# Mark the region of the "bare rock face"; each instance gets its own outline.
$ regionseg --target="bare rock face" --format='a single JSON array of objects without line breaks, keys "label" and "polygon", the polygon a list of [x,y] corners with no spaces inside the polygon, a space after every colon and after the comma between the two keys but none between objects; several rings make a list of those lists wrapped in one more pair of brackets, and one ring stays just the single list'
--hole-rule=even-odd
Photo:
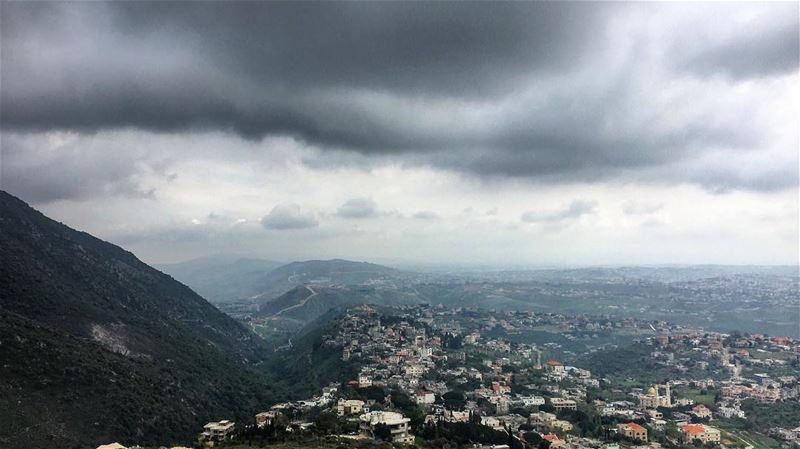
[{"label": "bare rock face", "polygon": [[91,326],[92,338],[110,351],[126,356],[131,356],[134,354],[125,346],[124,325],[112,325],[108,327],[105,327],[99,324],[92,324]]}]

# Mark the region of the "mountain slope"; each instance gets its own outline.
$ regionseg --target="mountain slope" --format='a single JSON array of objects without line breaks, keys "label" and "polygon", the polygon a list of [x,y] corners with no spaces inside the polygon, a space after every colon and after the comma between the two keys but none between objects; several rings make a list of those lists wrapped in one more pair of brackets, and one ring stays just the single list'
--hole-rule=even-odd
[{"label": "mountain slope", "polygon": [[49,219],[15,197],[0,191],[0,379],[0,421],[12,424],[0,427],[0,446],[9,448],[66,447],[86,447],[113,440],[129,443],[154,444],[190,441],[206,420],[224,418],[251,419],[253,412],[274,398],[271,383],[260,364],[270,352],[255,335],[180,283],[139,261],[135,256],[117,247]]},{"label": "mountain slope", "polygon": [[267,260],[220,255],[186,261],[180,263],[156,265],[155,267],[187,285],[203,297],[214,303],[222,303],[253,296],[262,293],[259,289],[261,281],[265,274],[280,266],[281,263]]},{"label": "mountain slope", "polygon": [[270,329],[269,338],[280,338],[281,333],[285,337],[290,336],[331,311],[341,307],[362,304],[374,304],[388,306],[418,304],[424,302],[415,292],[388,288],[379,288],[368,286],[348,286],[324,287],[307,285],[297,287],[274,299],[261,304],[258,312],[253,315],[260,325]]},{"label": "mountain slope", "polygon": [[262,293],[258,299],[268,301],[299,285],[306,283],[311,283],[315,285],[355,285],[388,280],[397,280],[406,277],[407,273],[390,267],[364,262],[357,262],[339,259],[331,260],[314,260],[293,262],[274,269],[262,277],[259,286]]},{"label": "mountain slope", "polygon": [[261,305],[257,314],[268,316],[277,314],[304,306],[307,300],[318,293],[310,286],[304,285],[292,289],[282,295],[267,302]]}]

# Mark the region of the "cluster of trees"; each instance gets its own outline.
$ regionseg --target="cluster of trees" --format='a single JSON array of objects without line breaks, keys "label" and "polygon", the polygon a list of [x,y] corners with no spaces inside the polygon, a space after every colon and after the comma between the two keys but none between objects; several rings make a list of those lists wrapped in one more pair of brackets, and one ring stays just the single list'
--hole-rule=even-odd
[{"label": "cluster of trees", "polygon": [[463,347],[463,337],[449,333],[445,333],[442,337],[442,347],[450,349],[459,349]]},{"label": "cluster of trees", "polygon": [[751,399],[742,402],[742,409],[746,412],[748,419],[742,420],[742,426],[746,429],[762,429],[770,427],[774,427],[795,428],[800,422],[800,407],[796,401],[780,401],[773,404],[768,404],[760,403]]},{"label": "cluster of trees", "polygon": [[358,431],[358,423],[344,418],[331,411],[324,411],[313,417],[314,427],[316,432],[322,435],[337,435],[354,433]]}]

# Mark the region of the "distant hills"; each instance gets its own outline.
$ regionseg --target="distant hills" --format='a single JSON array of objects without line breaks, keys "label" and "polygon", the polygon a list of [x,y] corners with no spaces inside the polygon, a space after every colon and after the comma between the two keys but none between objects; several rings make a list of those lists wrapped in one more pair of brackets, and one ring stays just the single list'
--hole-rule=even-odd
[{"label": "distant hills", "polygon": [[260,286],[263,292],[259,298],[263,300],[268,300],[298,285],[309,283],[325,286],[338,285],[354,285],[392,280],[398,280],[408,275],[400,270],[366,262],[357,262],[339,259],[331,260],[314,260],[294,262],[273,269],[260,279]]},{"label": "distant hills", "polygon": [[[425,303],[456,307],[475,307],[500,310],[531,310],[556,313],[604,315],[662,320],[721,331],[741,331],[796,336],[798,268],[794,266],[754,266],[686,265],[561,268],[556,269],[425,272],[405,271],[374,264],[341,260],[313,260],[287,264],[257,273],[251,272],[246,284],[250,295],[241,299],[215,303],[222,310],[246,323],[268,340],[280,345],[300,329],[328,311],[342,306],[363,303],[392,305]],[[306,300],[310,294],[305,285],[312,287],[317,294]]]},{"label": "distant hills", "polygon": [[282,263],[268,260],[253,258],[245,258],[233,255],[216,255],[173,264],[166,264],[154,265],[160,270],[192,288],[196,292],[203,297],[214,303],[222,303],[255,296],[263,294],[264,276],[272,270],[282,265]]},{"label": "distant hills", "polygon": [[386,281],[395,281],[407,278],[412,274],[400,270],[376,264],[338,259],[298,261],[283,265],[277,262],[260,259],[244,258],[227,255],[220,255],[174,264],[155,265],[159,269],[185,284],[207,299],[215,303],[240,302],[250,300],[254,303],[263,303],[282,295],[293,288],[309,283],[322,286],[376,284]]},{"label": "distant hills", "polygon": [[228,255],[221,255],[157,267],[206,297],[223,311],[252,325],[254,319],[261,336],[272,342],[281,342],[332,309],[347,305],[370,303],[393,305],[400,304],[413,304],[421,302],[413,290],[399,288],[407,281],[414,279],[417,274],[371,263],[339,259],[298,261],[282,265],[272,261],[244,258]]},{"label": "distant hills", "polygon": [[372,304],[390,306],[416,304],[425,302],[413,290],[386,288],[379,288],[368,286],[351,285],[351,286],[322,287],[318,286],[303,286],[297,287],[278,297],[262,303],[254,316],[268,319],[275,325],[279,325],[285,329],[297,331],[333,309],[360,304]]},{"label": "distant hills", "polygon": [[0,387],[0,448],[79,448],[115,441],[143,444],[188,443],[206,420],[215,419],[252,419],[252,413],[273,401],[279,393],[265,366],[272,350],[240,323],[227,316],[185,286],[138,260],[134,255],[118,247],[51,220],[4,191],[0,195]]}]

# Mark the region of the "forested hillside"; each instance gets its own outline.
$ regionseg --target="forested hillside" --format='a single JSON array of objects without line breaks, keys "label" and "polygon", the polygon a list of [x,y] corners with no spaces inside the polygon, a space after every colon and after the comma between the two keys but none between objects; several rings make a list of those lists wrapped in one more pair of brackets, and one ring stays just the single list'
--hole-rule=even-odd
[{"label": "forested hillside", "polygon": [[257,336],[180,283],[139,261],[134,255],[118,247],[49,219],[12,195],[0,191],[0,376],[0,446],[9,448],[86,447],[114,440],[140,444],[190,441],[207,419],[251,419],[253,413],[279,396],[268,372],[268,360],[273,352]]}]

